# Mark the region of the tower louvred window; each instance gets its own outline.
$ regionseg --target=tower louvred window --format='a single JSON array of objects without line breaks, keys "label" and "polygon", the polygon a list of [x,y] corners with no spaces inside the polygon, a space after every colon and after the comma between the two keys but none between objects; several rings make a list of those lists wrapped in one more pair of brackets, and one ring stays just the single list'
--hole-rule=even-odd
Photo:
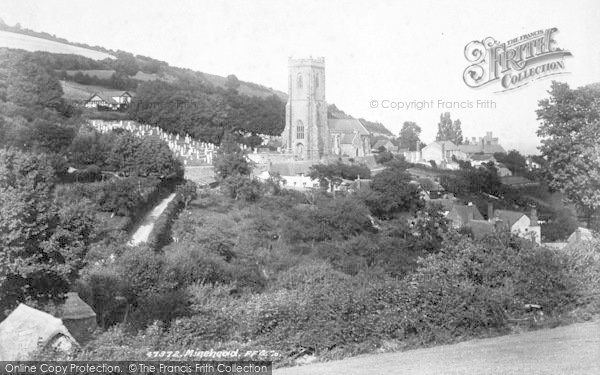
[{"label": "tower louvred window", "polygon": [[302,121],[300,120],[297,121],[296,132],[297,132],[296,137],[298,139],[304,139],[304,126]]}]

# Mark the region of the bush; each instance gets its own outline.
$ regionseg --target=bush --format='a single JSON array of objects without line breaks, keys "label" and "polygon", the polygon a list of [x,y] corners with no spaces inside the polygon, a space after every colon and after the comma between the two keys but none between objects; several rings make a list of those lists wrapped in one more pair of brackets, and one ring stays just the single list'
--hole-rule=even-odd
[{"label": "bush", "polygon": [[430,256],[420,261],[420,267],[409,279],[409,305],[407,319],[412,332],[424,343],[433,342],[440,343],[450,341],[458,337],[467,337],[490,331],[503,331],[507,324],[505,312],[516,318],[522,317],[524,303],[540,304],[546,314],[560,314],[572,307],[576,297],[576,290],[572,275],[565,272],[565,256],[550,250],[533,246],[530,242],[515,238],[491,238],[484,241],[474,242],[463,240],[447,247],[441,252]]},{"label": "bush", "polygon": [[336,199],[327,199],[320,201],[315,205],[300,207],[294,207],[287,213],[287,217],[282,226],[283,237],[291,243],[304,242],[317,242],[335,239],[347,239],[355,235],[367,232],[373,232],[374,229],[369,218],[369,211],[361,202],[352,198],[338,198]]},{"label": "bush", "polygon": [[263,186],[259,181],[240,175],[234,175],[227,177],[221,181],[221,189],[226,195],[235,200],[252,201],[258,200],[263,195]]}]

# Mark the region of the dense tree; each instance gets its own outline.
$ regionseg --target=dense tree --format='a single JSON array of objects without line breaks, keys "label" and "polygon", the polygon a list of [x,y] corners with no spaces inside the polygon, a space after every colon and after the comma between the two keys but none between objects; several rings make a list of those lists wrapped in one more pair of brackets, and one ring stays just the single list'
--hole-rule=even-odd
[{"label": "dense tree", "polygon": [[421,142],[420,137],[421,129],[415,122],[409,121],[405,121],[400,131],[398,140],[401,148],[407,148],[411,151],[415,151],[417,147],[417,142],[419,145],[421,148]]},{"label": "dense tree", "polygon": [[411,182],[410,174],[406,172],[405,167],[401,162],[392,163],[384,170],[373,177],[371,184],[371,190],[363,198],[373,214],[382,219],[390,219],[402,212],[409,212],[414,213],[424,205],[420,198],[419,189],[417,184]]},{"label": "dense tree", "polygon": [[21,106],[39,106],[51,108],[59,108],[63,105],[63,101],[62,97],[63,93],[62,88],[59,82],[46,68],[31,61],[25,56],[14,55],[16,54],[6,50],[0,53],[0,64],[5,68],[0,70],[0,81],[5,82],[1,86],[4,93],[6,100]]},{"label": "dense tree", "polygon": [[236,143],[227,139],[219,150],[213,161],[215,173],[220,180],[223,180],[232,176],[249,176],[252,169],[245,155]]},{"label": "dense tree", "polygon": [[134,55],[130,53],[122,51],[117,51],[116,55],[117,59],[113,63],[114,68],[118,73],[122,73],[128,76],[133,76],[139,71],[139,67],[136,59]]},{"label": "dense tree", "polygon": [[352,164],[348,164],[338,161],[337,162],[328,164],[316,164],[310,167],[309,176],[313,179],[318,179],[323,187],[327,188],[332,192],[334,192],[336,187],[345,179],[351,180],[355,180],[359,177],[365,179],[370,177],[370,170],[364,165]]},{"label": "dense tree", "polygon": [[59,300],[68,289],[71,282],[78,269],[82,267],[82,259],[89,243],[92,224],[90,214],[82,211],[76,205],[60,213],[54,201],[55,174],[44,155],[29,155],[13,151],[0,151],[0,230],[0,307],[0,313],[20,302],[42,303]]},{"label": "dense tree", "polygon": [[259,134],[274,135],[280,135],[283,130],[284,122],[284,103],[275,95],[264,98],[239,94],[234,90],[206,86],[200,82],[172,84],[155,81],[141,84],[138,88],[136,97],[129,110],[131,115],[137,120],[144,123],[153,124],[173,133],[188,134],[203,141],[220,144],[226,136],[246,137]]},{"label": "dense tree", "polygon": [[71,127],[61,125],[41,119],[35,119],[32,124],[29,141],[33,144],[35,151],[47,153],[53,153],[64,154],[71,143],[75,135],[75,130]]},{"label": "dense tree", "polygon": [[436,141],[450,141],[458,145],[462,144],[463,140],[461,125],[460,119],[456,119],[453,123],[449,112],[446,112],[440,115],[440,121],[438,124],[438,131],[436,137]]},{"label": "dense tree", "polygon": [[389,151],[384,150],[379,152],[379,153],[375,155],[375,161],[379,164],[385,164],[393,160],[394,159],[394,155],[393,153]]},{"label": "dense tree", "polygon": [[539,101],[538,118],[542,122],[537,133],[542,139],[541,153],[547,161],[546,169],[549,186],[563,191],[568,199],[576,204],[588,223],[592,224],[600,209],[600,151],[598,147],[598,140],[600,136],[600,86],[589,86],[572,89],[565,83],[553,82],[549,93],[551,97]]},{"label": "dense tree", "polygon": [[110,153],[106,161],[108,168],[128,176],[154,177],[169,178],[179,178],[183,176],[183,169],[180,161],[176,159],[166,142],[157,138],[150,137],[140,138],[128,132],[122,132],[114,140]]},{"label": "dense tree", "polygon": [[512,173],[517,175],[521,175],[526,172],[527,168],[526,160],[524,156],[520,154],[517,150],[512,150],[507,153],[509,154],[501,153],[494,153],[494,158],[500,163],[504,164]]}]

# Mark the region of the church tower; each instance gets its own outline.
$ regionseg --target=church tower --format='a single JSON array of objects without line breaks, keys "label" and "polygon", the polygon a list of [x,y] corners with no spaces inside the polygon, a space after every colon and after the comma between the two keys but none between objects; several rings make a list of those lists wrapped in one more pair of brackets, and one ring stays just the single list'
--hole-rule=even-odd
[{"label": "church tower", "polygon": [[285,151],[294,155],[300,160],[318,160],[329,155],[330,151],[330,136],[327,121],[327,104],[325,98],[325,65],[324,58],[311,58],[304,59],[289,59],[288,64],[289,75],[288,80],[288,91],[289,97],[286,106],[286,120],[285,129],[282,135],[283,146]]}]

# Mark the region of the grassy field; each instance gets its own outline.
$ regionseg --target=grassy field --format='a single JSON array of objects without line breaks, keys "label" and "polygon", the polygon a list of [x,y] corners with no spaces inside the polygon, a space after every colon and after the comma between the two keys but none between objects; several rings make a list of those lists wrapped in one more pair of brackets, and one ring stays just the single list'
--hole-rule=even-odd
[{"label": "grassy field", "polygon": [[114,57],[109,54],[84,48],[61,43],[31,36],[4,31],[0,31],[0,47],[20,49],[32,52],[37,51],[44,51],[52,53],[74,54],[83,56],[97,60],[101,60]]},{"label": "grassy field", "polygon": [[67,70],[66,72],[68,76],[73,76],[78,73],[81,73],[87,75],[91,77],[96,77],[102,79],[110,79],[111,77],[115,72],[115,70]]}]

